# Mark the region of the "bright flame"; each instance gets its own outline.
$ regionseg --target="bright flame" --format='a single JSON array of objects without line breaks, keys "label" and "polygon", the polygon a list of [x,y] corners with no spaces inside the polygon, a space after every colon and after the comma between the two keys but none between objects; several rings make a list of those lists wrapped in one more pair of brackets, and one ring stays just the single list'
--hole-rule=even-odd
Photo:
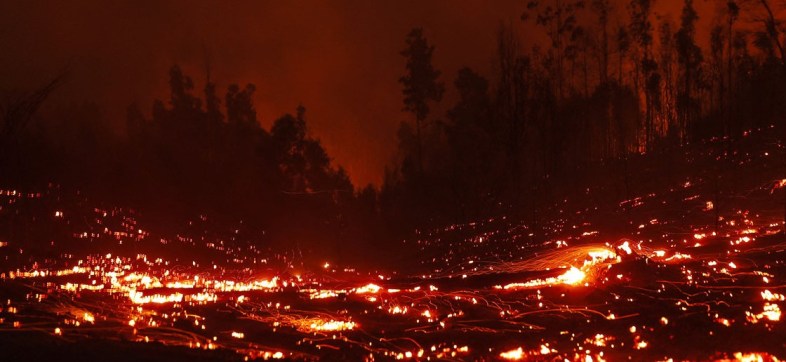
[{"label": "bright flame", "polygon": [[777,304],[771,303],[765,303],[764,307],[762,312],[758,314],[754,314],[750,312],[746,311],[747,320],[753,323],[757,323],[761,319],[765,318],[771,321],[775,322],[780,320],[781,314],[780,308]]},{"label": "bright flame", "polygon": [[741,362],[757,362],[772,361],[777,362],[780,360],[773,356],[767,354],[753,353],[747,353],[743,354],[742,352],[738,352],[734,354],[735,360]]},{"label": "bright flame", "polygon": [[630,246],[628,241],[625,241],[623,244],[619,245],[619,247],[618,248],[626,252],[626,254],[630,255],[633,252]]},{"label": "bright flame", "polygon": [[517,349],[511,350],[506,352],[502,352],[499,356],[504,359],[511,360],[519,360],[523,359],[524,355],[524,350],[520,347]]},{"label": "bright flame", "polygon": [[579,284],[585,279],[586,275],[584,272],[572,266],[568,271],[558,277],[558,280],[564,284],[573,285]]},{"label": "bright flame", "polygon": [[378,292],[381,288],[381,287],[375,284],[371,283],[361,287],[356,288],[355,291],[356,294],[362,294],[369,293],[374,294]]},{"label": "bright flame", "polygon": [[761,294],[762,298],[766,301],[783,301],[786,299],[783,294],[773,293],[768,290],[764,290]]},{"label": "bright flame", "polygon": [[337,331],[350,330],[355,329],[356,323],[349,321],[350,322],[331,320],[327,321],[319,320],[313,320],[307,328],[311,331]]}]

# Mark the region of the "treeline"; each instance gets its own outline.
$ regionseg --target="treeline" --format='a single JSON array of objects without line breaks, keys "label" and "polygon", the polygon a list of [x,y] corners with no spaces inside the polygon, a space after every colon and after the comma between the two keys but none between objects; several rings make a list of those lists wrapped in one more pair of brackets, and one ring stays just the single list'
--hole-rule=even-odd
[{"label": "treeline", "polygon": [[252,100],[255,88],[252,84],[241,86],[232,84],[221,98],[214,83],[208,80],[201,97],[196,95],[193,80],[174,65],[169,72],[169,100],[155,100],[150,112],[143,112],[136,104],[127,108],[126,135],[115,133],[95,103],[75,104],[57,109],[45,117],[34,117],[35,110],[59,81],[36,92],[19,96],[4,112],[3,134],[0,138],[2,183],[26,190],[50,187],[52,182],[69,190],[79,190],[96,199],[142,210],[144,215],[164,226],[202,215],[236,225],[241,221],[263,232],[265,240],[275,244],[339,256],[350,250],[354,241],[369,239],[366,226],[375,224],[375,200],[366,193],[356,192],[345,170],[333,164],[321,142],[308,133],[306,109],[302,106],[276,120],[268,131],[261,127]]},{"label": "treeline", "polygon": [[[778,7],[769,0],[718,1],[707,46],[699,46],[696,25],[699,17],[692,0],[684,0],[678,20],[654,15],[651,0],[616,2],[605,0],[529,0],[520,24],[501,26],[497,38],[497,65],[491,80],[469,68],[460,70],[452,83],[460,98],[444,116],[428,112],[440,100],[445,87],[443,77],[430,61],[435,47],[428,42],[421,28],[409,33],[403,55],[407,60],[407,69],[402,79],[405,111],[412,113],[412,121],[401,124],[399,132],[399,162],[388,170],[380,197],[383,212],[406,225],[427,225],[432,222],[462,221],[495,214],[523,213],[537,219],[534,213],[569,193],[585,189],[591,181],[617,186],[616,197],[624,198],[630,194],[628,175],[638,167],[629,160],[644,154],[678,154],[678,147],[698,140],[719,137],[731,141],[750,129],[772,125],[785,126],[786,78],[784,74],[784,23],[776,17]],[[527,24],[540,28],[548,42],[525,49],[516,35],[516,27]]]},{"label": "treeline", "polygon": [[[630,173],[635,172],[642,154],[679,154],[679,146],[716,136],[730,142],[752,128],[784,124],[786,97],[784,26],[770,0],[725,1],[713,18],[709,44],[702,47],[697,40],[697,15],[691,0],[685,0],[678,20],[654,16],[650,0],[615,2],[608,0],[530,0],[520,23],[499,27],[495,71],[487,76],[468,68],[461,69],[449,86],[431,59],[435,50],[422,29],[413,29],[405,38],[406,67],[401,78],[404,111],[411,114],[411,121],[402,123],[397,135],[399,146],[397,161],[388,167],[382,186],[356,189],[307,129],[307,112],[301,107],[275,121],[269,130],[260,127],[252,100],[255,86],[230,85],[221,95],[209,76],[204,88],[196,91],[193,80],[175,66],[169,73],[170,98],[154,102],[149,113],[134,105],[128,108],[126,133],[115,135],[96,104],[86,103],[60,108],[44,119],[33,115],[62,79],[58,78],[35,91],[9,98],[0,111],[0,177],[3,183],[28,189],[58,183],[114,203],[138,208],[161,220],[202,214],[252,223],[265,230],[271,242],[341,254],[363,241],[378,245],[419,228],[498,215],[524,214],[536,221],[539,213],[566,195],[599,183],[614,185],[617,199],[631,196]],[[541,29],[547,42],[525,50],[515,28],[528,23]],[[455,87],[457,96],[441,115],[431,110],[442,100],[447,86]]]}]

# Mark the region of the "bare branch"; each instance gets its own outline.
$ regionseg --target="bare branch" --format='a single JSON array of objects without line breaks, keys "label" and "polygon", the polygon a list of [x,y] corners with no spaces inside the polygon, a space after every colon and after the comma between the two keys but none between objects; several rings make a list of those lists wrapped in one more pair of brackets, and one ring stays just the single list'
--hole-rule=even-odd
[{"label": "bare branch", "polygon": [[4,137],[9,137],[14,135],[21,130],[25,128],[34,115],[54,90],[62,84],[66,76],[67,72],[64,70],[43,86],[32,92],[20,95],[11,100],[7,100],[4,104],[0,105],[0,125],[2,125],[2,129],[0,129],[0,135]]}]

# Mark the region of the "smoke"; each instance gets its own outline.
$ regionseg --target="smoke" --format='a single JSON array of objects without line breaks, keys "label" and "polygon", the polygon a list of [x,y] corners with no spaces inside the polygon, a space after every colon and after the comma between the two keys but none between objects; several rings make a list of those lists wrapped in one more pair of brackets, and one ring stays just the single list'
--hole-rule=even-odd
[{"label": "smoke", "polygon": [[[0,50],[0,92],[35,88],[67,66],[69,70],[68,81],[54,98],[52,103],[93,100],[103,106],[107,120],[120,132],[124,123],[126,105],[136,102],[147,111],[155,98],[167,99],[167,73],[170,66],[178,63],[194,79],[200,92],[204,84],[208,60],[213,78],[222,94],[230,83],[254,83],[257,87],[255,102],[261,122],[266,128],[278,117],[302,104],[308,108],[307,117],[312,133],[321,139],[335,161],[346,168],[355,184],[380,183],[384,170],[396,149],[395,133],[399,123],[410,118],[402,112],[399,79],[404,70],[404,62],[399,52],[404,46],[404,37],[412,27],[423,26],[430,41],[436,46],[435,61],[450,92],[457,69],[465,65],[491,76],[496,45],[495,34],[501,22],[517,25],[525,39],[533,37],[533,32],[525,30],[518,19],[527,3],[522,0],[485,1],[481,0],[393,1],[346,0],[342,1],[185,1],[175,0],[116,2],[93,0],[69,1],[21,1],[0,3]],[[435,110],[434,117],[444,117],[445,104]],[[443,103],[451,101],[450,93]]]}]

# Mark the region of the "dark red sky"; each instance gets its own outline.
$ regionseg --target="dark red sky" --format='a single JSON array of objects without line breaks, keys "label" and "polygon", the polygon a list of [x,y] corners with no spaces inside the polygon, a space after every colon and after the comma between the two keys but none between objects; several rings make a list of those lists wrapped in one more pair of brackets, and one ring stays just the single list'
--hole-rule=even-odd
[{"label": "dark red sky", "polygon": [[[0,91],[37,85],[68,65],[70,70],[67,83],[52,102],[95,100],[103,105],[108,121],[122,124],[126,105],[136,102],[148,110],[154,98],[166,99],[167,68],[178,63],[196,80],[199,90],[204,84],[205,48],[210,54],[214,79],[222,90],[231,82],[254,83],[258,89],[255,100],[260,120],[266,128],[281,114],[293,111],[300,102],[308,108],[307,117],[312,134],[320,138],[336,161],[347,169],[356,185],[381,181],[383,170],[395,154],[397,125],[409,116],[401,112],[400,86],[397,81],[403,71],[404,61],[398,52],[403,48],[405,34],[414,26],[424,26],[427,35],[436,46],[435,63],[443,72],[443,79],[450,89],[455,72],[463,65],[468,65],[488,75],[492,73],[496,31],[502,21],[515,24],[524,38],[540,36],[519,25],[526,0],[495,0],[379,1],[357,0],[327,1],[173,1],[169,0],[116,2],[80,1],[7,1],[0,5]],[[661,0],[660,9],[679,8],[681,0]]]}]

